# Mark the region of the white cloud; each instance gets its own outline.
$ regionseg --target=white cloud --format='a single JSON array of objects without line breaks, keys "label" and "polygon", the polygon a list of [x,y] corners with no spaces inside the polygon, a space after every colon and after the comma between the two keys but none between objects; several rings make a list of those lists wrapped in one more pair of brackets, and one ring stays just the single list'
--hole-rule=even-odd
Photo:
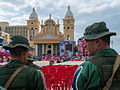
[{"label": "white cloud", "polygon": [[24,24],[28,22],[25,20],[28,20],[29,16],[29,15],[25,15],[21,16],[15,17],[10,20],[10,24],[13,25],[26,25]]},{"label": "white cloud", "polygon": [[120,5],[120,0],[113,0],[111,4],[109,5],[112,7],[116,7],[114,6]]},{"label": "white cloud", "polygon": [[0,15],[0,22],[8,21],[5,17]]},{"label": "white cloud", "polygon": [[85,13],[90,13],[102,10],[107,8],[108,6],[109,5],[105,3],[105,4],[98,5],[94,4],[90,5],[92,4],[86,3],[82,3],[78,6],[79,10],[78,12],[80,13],[87,12]]},{"label": "white cloud", "polygon": [[62,6],[66,6],[70,5],[71,6],[75,6],[76,8],[77,3],[78,5],[79,0],[57,0],[54,2],[53,3],[56,8],[54,9],[61,9]]},{"label": "white cloud", "polygon": [[1,2],[0,5],[1,6],[7,7],[5,6],[15,8],[17,7],[11,3],[7,2]]},{"label": "white cloud", "polygon": [[86,22],[88,21],[78,19],[78,20],[75,21],[75,25],[80,25],[88,23]]},{"label": "white cloud", "polygon": [[46,21],[49,17],[46,15],[39,15],[39,21],[41,22],[42,19],[44,24],[45,21],[45,19]]},{"label": "white cloud", "polygon": [[23,7],[19,6],[18,6],[9,2],[4,2],[4,1],[0,3],[1,8],[2,7],[6,7],[6,6],[13,9],[13,10],[17,11],[21,9]]},{"label": "white cloud", "polygon": [[29,6],[37,8],[40,7],[42,9],[43,7],[44,9],[47,4],[48,2],[49,4],[50,0],[22,0],[22,1],[24,3],[20,4],[18,3],[20,2],[21,0],[19,0],[19,2],[18,1],[14,1],[17,3],[15,4],[14,4],[11,2],[2,1],[0,4],[1,7],[6,7],[6,6],[13,9],[13,10],[18,11],[19,11],[23,8],[25,8]]},{"label": "white cloud", "polygon": [[112,7],[118,6],[120,4],[120,0],[113,0],[115,1],[111,0],[101,0],[103,1],[99,0],[92,0],[88,2],[82,1],[84,2],[79,2],[77,6],[77,9],[79,13],[84,13],[82,12],[89,13],[90,13],[102,10]]},{"label": "white cloud", "polygon": [[13,16],[17,14],[17,13],[14,12],[14,13],[10,11],[6,11],[2,9],[0,9],[0,13],[2,16],[6,16],[4,15],[9,16]]},{"label": "white cloud", "polygon": [[49,0],[24,0],[25,4],[30,6],[33,7],[37,8],[40,7],[40,9],[46,8],[44,7],[51,1]]}]

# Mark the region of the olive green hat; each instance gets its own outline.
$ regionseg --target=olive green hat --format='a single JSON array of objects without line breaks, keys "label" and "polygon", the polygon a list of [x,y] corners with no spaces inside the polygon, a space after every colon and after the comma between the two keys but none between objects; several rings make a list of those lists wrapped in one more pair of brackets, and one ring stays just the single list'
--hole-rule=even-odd
[{"label": "olive green hat", "polygon": [[114,32],[109,32],[109,30],[106,26],[106,23],[104,22],[97,22],[99,23],[95,23],[87,27],[85,30],[84,36],[79,39],[91,40],[99,38],[104,36],[108,35],[112,36],[117,34]]},{"label": "olive green hat", "polygon": [[20,36],[13,36],[11,39],[10,43],[7,45],[3,45],[3,48],[7,50],[9,50],[19,46],[24,47],[30,50],[34,50],[34,48],[33,48],[29,45],[29,41],[24,37]]}]

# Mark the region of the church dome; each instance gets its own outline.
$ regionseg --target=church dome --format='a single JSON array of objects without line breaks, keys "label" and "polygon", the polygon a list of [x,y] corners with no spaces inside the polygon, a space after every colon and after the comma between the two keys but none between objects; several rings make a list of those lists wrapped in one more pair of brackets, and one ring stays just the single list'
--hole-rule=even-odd
[{"label": "church dome", "polygon": [[68,10],[65,17],[63,18],[68,19],[73,19],[73,14],[71,10],[70,11],[70,6],[68,6]]},{"label": "church dome", "polygon": [[30,15],[29,19],[32,20],[38,20],[38,16],[34,8],[33,7],[33,11]]},{"label": "church dome", "polygon": [[51,13],[49,16],[49,20],[48,18],[44,23],[45,25],[50,24],[55,24],[55,22],[52,18],[51,20]]}]

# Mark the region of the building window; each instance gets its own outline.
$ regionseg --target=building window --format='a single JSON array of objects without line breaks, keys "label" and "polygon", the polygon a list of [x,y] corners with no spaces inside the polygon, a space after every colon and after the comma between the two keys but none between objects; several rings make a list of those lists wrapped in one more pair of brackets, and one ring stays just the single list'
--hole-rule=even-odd
[{"label": "building window", "polygon": [[70,40],[70,36],[68,34],[67,39],[68,40]]},{"label": "building window", "polygon": [[71,28],[67,27],[67,31],[68,30]]},{"label": "building window", "polygon": [[30,23],[33,24],[33,22]]},{"label": "building window", "polygon": [[51,48],[51,45],[48,45],[48,48]]},{"label": "building window", "polygon": [[7,32],[8,28],[6,26],[5,28],[5,32]]},{"label": "building window", "polygon": [[75,30],[73,29],[75,28],[71,27],[72,30]]},{"label": "building window", "polygon": [[0,33],[0,38],[2,35],[2,33]]},{"label": "building window", "polygon": [[30,41],[33,41],[34,36],[34,32],[33,27],[30,31]]},{"label": "building window", "polygon": [[53,32],[53,23],[52,22],[48,22],[47,27],[47,32]]},{"label": "building window", "polygon": [[0,26],[0,30],[1,32],[1,28]]}]

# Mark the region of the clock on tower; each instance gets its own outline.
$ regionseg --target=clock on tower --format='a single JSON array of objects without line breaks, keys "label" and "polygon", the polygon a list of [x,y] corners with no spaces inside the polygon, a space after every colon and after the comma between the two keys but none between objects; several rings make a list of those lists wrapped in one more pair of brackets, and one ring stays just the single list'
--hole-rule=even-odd
[{"label": "clock on tower", "polygon": [[70,23],[69,19],[67,22],[68,23]]}]

